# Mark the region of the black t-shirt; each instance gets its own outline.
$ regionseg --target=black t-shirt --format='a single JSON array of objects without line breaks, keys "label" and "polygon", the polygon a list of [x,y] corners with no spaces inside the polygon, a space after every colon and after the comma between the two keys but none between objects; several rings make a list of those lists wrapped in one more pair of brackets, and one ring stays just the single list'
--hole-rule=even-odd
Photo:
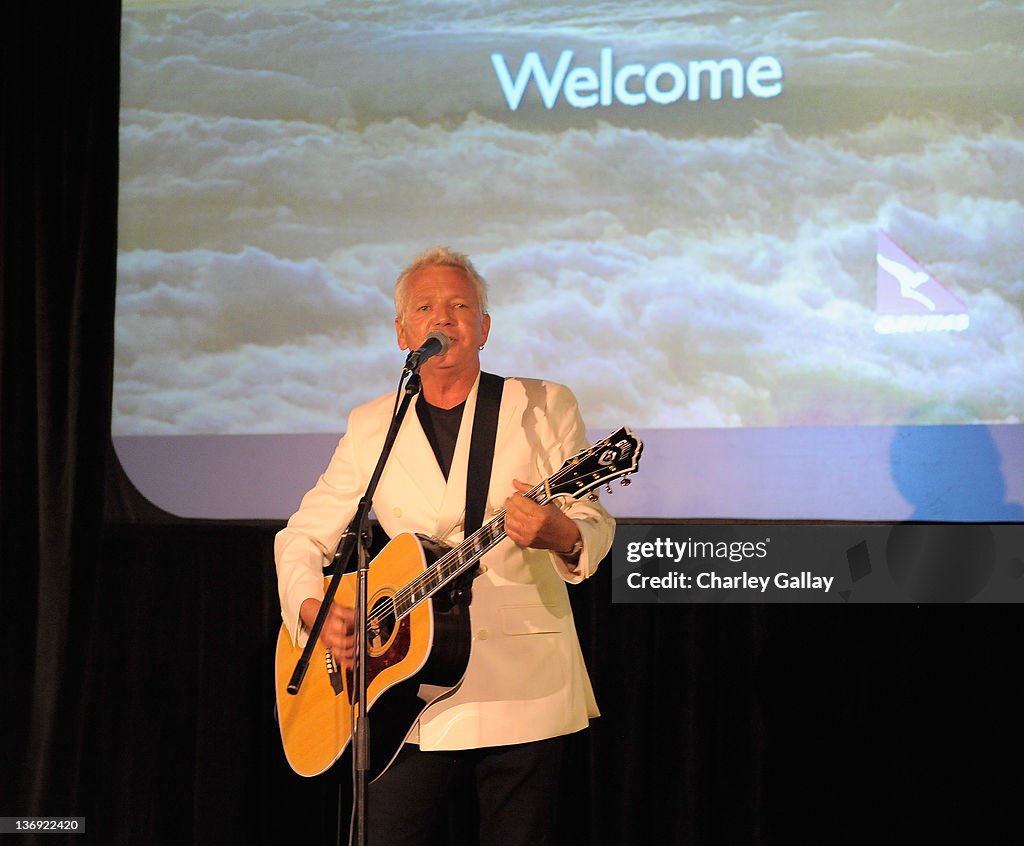
[{"label": "black t-shirt", "polygon": [[464,402],[450,409],[441,409],[430,404],[420,395],[416,404],[417,416],[446,480],[448,479],[465,404]]}]

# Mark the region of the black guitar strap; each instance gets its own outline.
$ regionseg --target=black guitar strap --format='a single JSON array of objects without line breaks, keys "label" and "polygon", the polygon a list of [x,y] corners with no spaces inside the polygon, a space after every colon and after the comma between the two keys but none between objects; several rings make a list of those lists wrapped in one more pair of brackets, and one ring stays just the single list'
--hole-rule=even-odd
[{"label": "black guitar strap", "polygon": [[499,411],[504,384],[504,378],[493,374],[481,373],[468,462],[465,529],[466,538],[482,526],[493,461]]},{"label": "black guitar strap", "polygon": [[[493,461],[498,419],[505,378],[496,375],[481,372],[468,461],[466,503],[466,513],[464,525],[464,537],[468,537],[482,527]],[[453,603],[467,601],[472,581],[476,574],[479,565],[475,565],[452,583],[451,599]]]}]

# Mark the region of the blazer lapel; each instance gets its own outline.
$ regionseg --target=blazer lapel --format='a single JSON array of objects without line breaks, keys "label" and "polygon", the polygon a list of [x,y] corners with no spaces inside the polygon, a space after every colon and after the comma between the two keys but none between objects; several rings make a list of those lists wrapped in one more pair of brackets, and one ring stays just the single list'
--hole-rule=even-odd
[{"label": "blazer lapel", "polygon": [[417,396],[414,403],[410,405],[393,449],[391,460],[395,462],[418,492],[424,510],[430,514],[436,514],[441,510],[446,494],[445,479],[421,425],[414,405],[421,398]]}]

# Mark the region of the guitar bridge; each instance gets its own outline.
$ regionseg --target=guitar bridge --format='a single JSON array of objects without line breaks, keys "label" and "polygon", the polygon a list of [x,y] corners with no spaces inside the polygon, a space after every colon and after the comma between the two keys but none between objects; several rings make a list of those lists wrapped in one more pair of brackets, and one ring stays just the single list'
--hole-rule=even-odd
[{"label": "guitar bridge", "polygon": [[340,670],[330,650],[326,650],[325,657],[326,669],[331,686],[336,696],[341,695],[344,689],[343,685],[343,681]]}]

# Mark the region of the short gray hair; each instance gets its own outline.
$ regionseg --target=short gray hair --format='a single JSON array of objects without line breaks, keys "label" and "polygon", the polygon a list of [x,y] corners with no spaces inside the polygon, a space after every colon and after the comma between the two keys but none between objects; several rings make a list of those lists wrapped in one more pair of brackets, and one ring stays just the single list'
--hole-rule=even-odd
[{"label": "short gray hair", "polygon": [[441,266],[453,267],[462,271],[473,284],[477,294],[481,315],[487,313],[487,282],[476,269],[469,257],[463,253],[441,246],[429,248],[421,253],[402,271],[395,284],[394,294],[397,319],[404,322],[405,312],[409,297],[408,281],[415,272],[428,267]]}]

